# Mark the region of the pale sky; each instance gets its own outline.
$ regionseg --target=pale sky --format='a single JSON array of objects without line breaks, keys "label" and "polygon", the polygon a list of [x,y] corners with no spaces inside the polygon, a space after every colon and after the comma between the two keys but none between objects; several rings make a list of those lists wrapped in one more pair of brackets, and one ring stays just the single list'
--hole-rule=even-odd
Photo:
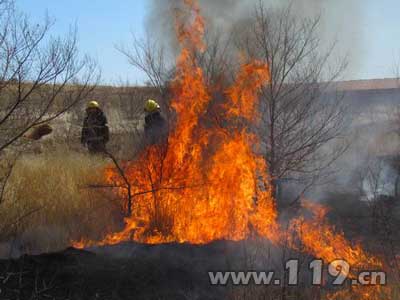
[{"label": "pale sky", "polygon": [[[115,49],[115,45],[123,44],[128,45],[132,31],[138,37],[142,36],[145,29],[145,20],[150,8],[150,0],[118,0],[114,1],[98,0],[16,0],[18,7],[30,16],[35,21],[39,21],[47,12],[56,22],[52,30],[52,34],[61,35],[67,32],[70,25],[77,24],[79,35],[79,47],[81,52],[93,56],[98,62],[102,71],[103,83],[116,84],[122,80],[128,80],[133,84],[142,84],[146,79],[144,74],[132,68],[127,62],[124,56]],[[363,58],[361,65],[357,67],[357,71],[351,79],[383,78],[394,76],[393,65],[400,60],[400,0],[363,0],[363,24],[360,35],[364,35],[365,43],[360,51]],[[324,1],[336,1],[334,0],[320,0]]]}]

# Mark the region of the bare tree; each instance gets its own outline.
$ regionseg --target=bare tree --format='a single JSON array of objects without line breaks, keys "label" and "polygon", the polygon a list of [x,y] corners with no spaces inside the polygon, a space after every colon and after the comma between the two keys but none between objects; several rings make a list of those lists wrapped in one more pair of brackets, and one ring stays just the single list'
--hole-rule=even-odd
[{"label": "bare tree", "polygon": [[168,93],[168,83],[172,76],[172,70],[169,68],[167,54],[165,47],[152,40],[149,34],[143,39],[137,39],[133,33],[132,36],[131,47],[121,46],[117,46],[117,50],[121,52],[127,59],[130,64],[135,68],[144,72],[147,77],[149,85],[157,90],[163,98],[166,98]]},{"label": "bare tree", "polygon": [[211,28],[206,31],[204,37],[206,48],[203,52],[196,53],[196,60],[199,66],[202,68],[207,87],[219,86],[219,90],[223,88],[224,84],[233,82],[235,73],[237,66],[231,62],[234,61],[235,53],[233,45],[233,32],[227,34]]},{"label": "bare tree", "polygon": [[[271,80],[262,88],[260,114],[263,120],[258,131],[265,145],[265,156],[275,187],[279,188],[281,180],[292,180],[301,181],[304,185],[303,192],[314,185],[321,177],[322,171],[327,171],[334,161],[345,151],[347,144],[341,143],[342,131],[345,125],[345,107],[340,93],[336,92],[332,83],[339,78],[346,66],[346,62],[342,60],[331,70],[330,61],[334,53],[334,44],[325,50],[318,35],[319,18],[311,19],[298,19],[293,16],[290,6],[282,11],[270,11],[261,3],[256,7],[254,16],[227,37],[211,31],[207,31],[206,38],[207,46],[204,52],[195,54],[196,63],[202,67],[207,86],[212,87],[222,78],[228,84],[232,82],[239,65],[236,60],[231,59],[233,53],[239,52],[251,60],[255,59],[267,63],[270,69]],[[150,85],[160,91],[168,112],[169,82],[175,71],[166,54],[167,50],[148,37],[142,41],[134,38],[131,48],[117,47],[127,58],[131,65],[145,72],[149,79]],[[238,49],[233,49],[232,38],[236,38]],[[224,85],[218,85],[221,89],[223,94]],[[211,108],[208,113],[214,114]]]},{"label": "bare tree", "polygon": [[256,59],[268,64],[270,72],[270,82],[263,87],[260,95],[262,124],[259,129],[260,136],[265,144],[265,157],[279,198],[279,183],[283,180],[299,180],[305,183],[305,189],[312,186],[323,170],[327,169],[343,152],[346,148],[344,144],[338,142],[345,124],[345,108],[340,94],[335,92],[332,82],[339,78],[346,66],[345,60],[339,61],[335,68],[330,68],[330,62],[335,48],[334,44],[325,50],[318,34],[320,18],[300,19],[293,15],[291,6],[279,11],[268,10],[260,0],[255,10],[254,17],[237,30],[237,47],[250,59]]},{"label": "bare tree", "polygon": [[[222,90],[232,82],[238,67],[237,60],[231,59],[238,51],[249,59],[256,59],[267,63],[270,69],[271,81],[262,88],[260,114],[263,120],[258,131],[264,144],[266,160],[279,198],[280,184],[283,180],[294,180],[301,183],[304,188],[301,194],[314,185],[324,175],[329,174],[328,169],[347,148],[342,135],[346,122],[345,104],[341,102],[343,95],[335,91],[333,82],[339,78],[346,66],[346,60],[340,60],[333,69],[330,64],[335,48],[335,43],[325,49],[318,32],[320,19],[299,19],[293,16],[291,6],[279,11],[270,11],[260,1],[252,18],[244,21],[232,33],[225,35],[209,29],[205,35],[206,48],[204,52],[196,53],[196,61],[203,71],[208,87],[218,86]],[[149,79],[150,85],[159,91],[166,106],[164,111],[168,112],[169,82],[174,72],[174,66],[170,62],[165,48],[152,41],[149,35],[143,40],[133,39],[132,48],[117,47],[127,58],[131,65],[145,72]],[[219,117],[210,109],[210,119]],[[236,50],[233,46],[232,40],[236,40]]]},{"label": "bare tree", "polygon": [[45,18],[42,24],[32,24],[27,17],[16,9],[12,0],[1,0],[0,5],[0,150],[2,170],[0,174],[1,195],[0,204],[3,199],[5,189],[17,158],[29,143],[23,136],[31,129],[49,122],[59,117],[81,101],[87,99],[91,94],[95,87],[100,75],[97,71],[95,62],[86,56],[82,57],[78,54],[76,29],[72,28],[65,37],[51,37],[50,32],[53,22],[49,17]]},{"label": "bare tree", "polygon": [[16,143],[30,129],[35,126],[46,123],[60,116],[80,101],[87,98],[93,90],[98,79],[95,63],[87,57],[79,58],[77,47],[77,39],[76,30],[72,28],[66,37],[54,38],[50,36],[50,30],[53,22],[47,17],[42,24],[31,24],[27,17],[15,9],[11,1],[3,1],[0,5],[0,88],[0,152]]}]

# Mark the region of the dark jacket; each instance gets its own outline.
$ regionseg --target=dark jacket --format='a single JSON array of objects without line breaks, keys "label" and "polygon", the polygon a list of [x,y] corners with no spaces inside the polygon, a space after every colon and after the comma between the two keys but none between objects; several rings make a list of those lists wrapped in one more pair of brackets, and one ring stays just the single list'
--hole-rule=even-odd
[{"label": "dark jacket", "polygon": [[148,144],[156,144],[163,143],[166,139],[168,136],[168,124],[159,111],[156,111],[145,116],[145,124],[144,129],[146,140]]},{"label": "dark jacket", "polygon": [[107,119],[105,115],[102,110],[97,108],[95,109],[88,109],[84,121],[82,130],[81,139],[82,144],[98,143],[102,143],[104,144],[108,142],[109,138],[109,130],[107,124]]}]

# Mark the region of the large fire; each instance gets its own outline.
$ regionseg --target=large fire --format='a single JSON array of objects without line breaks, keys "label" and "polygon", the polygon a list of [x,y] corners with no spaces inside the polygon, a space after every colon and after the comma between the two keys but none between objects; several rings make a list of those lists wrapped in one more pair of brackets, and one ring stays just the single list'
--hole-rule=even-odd
[{"label": "large fire", "polygon": [[[134,197],[132,208],[132,216],[126,219],[126,227],[122,232],[109,234],[100,244],[112,244],[131,239],[146,243],[158,243],[174,241],[198,244],[220,239],[241,240],[252,234],[252,227],[274,239],[276,228],[276,211],[267,178],[263,178],[261,174],[266,174],[266,166],[262,157],[255,155],[256,137],[233,119],[243,117],[253,122],[257,109],[257,90],[270,79],[268,66],[259,62],[251,62],[244,64],[234,85],[225,92],[227,100],[222,106],[226,108],[226,118],[233,121],[224,128],[211,124],[205,120],[212,98],[206,85],[202,70],[197,64],[195,57],[196,52],[204,51],[205,47],[202,38],[204,31],[204,23],[199,13],[199,8],[194,2],[184,1],[191,14],[188,22],[181,24],[178,17],[176,27],[182,50],[178,58],[175,78],[172,83],[173,98],[171,104],[176,113],[176,123],[168,138],[167,145],[153,145],[145,149],[137,161],[128,163],[126,175],[132,182],[132,195],[140,195]],[[111,168],[106,173],[107,180],[113,184],[124,184],[118,172]],[[122,188],[119,192],[122,197],[126,197],[126,190]]]},{"label": "large fire", "polygon": [[[284,232],[278,224],[276,208],[264,158],[260,155],[258,138],[247,125],[258,121],[258,90],[270,80],[270,72],[267,64],[259,61],[244,61],[232,86],[224,91],[225,101],[218,106],[224,111],[224,126],[216,125],[207,118],[212,105],[212,98],[201,68],[196,61],[196,54],[206,49],[203,39],[205,24],[197,4],[192,0],[184,0],[185,11],[181,11],[176,17],[176,32],[182,50],[176,61],[176,74],[171,86],[173,96],[171,104],[176,116],[166,144],[148,146],[136,161],[128,162],[124,167],[126,177],[130,180],[132,201],[131,215],[125,219],[125,227],[121,232],[110,233],[101,241],[83,241],[74,244],[78,247],[94,245],[109,245],[131,240],[149,244],[172,242],[200,244],[222,239],[231,240],[241,240],[257,235],[268,239],[277,244],[289,234],[295,235],[301,242],[303,251],[329,262],[341,257],[357,268],[381,268],[382,264],[378,259],[364,252],[360,245],[353,245],[347,241],[342,233],[336,233],[335,229],[324,221],[325,207],[304,203],[305,207],[313,213],[313,218],[299,218],[291,222],[290,232]],[[105,176],[108,183],[118,186],[125,185],[119,172],[113,168],[108,168]],[[368,288],[356,293],[357,297],[350,299],[374,299],[383,292],[375,288]],[[122,188],[116,190],[122,199],[126,199],[126,189]],[[342,293],[330,295],[330,299],[341,299]],[[290,246],[297,248],[294,238]]]}]

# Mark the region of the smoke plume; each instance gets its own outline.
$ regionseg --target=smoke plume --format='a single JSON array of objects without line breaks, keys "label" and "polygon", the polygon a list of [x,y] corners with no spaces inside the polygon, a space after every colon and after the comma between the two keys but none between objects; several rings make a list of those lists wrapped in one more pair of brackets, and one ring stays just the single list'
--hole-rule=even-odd
[{"label": "smoke plume", "polygon": [[[362,58],[364,40],[363,31],[363,6],[360,0],[349,1],[345,0],[326,1],[322,0],[298,0],[294,1],[286,0],[261,0],[261,1],[269,10],[278,9],[290,5],[292,6],[292,11],[298,18],[312,18],[318,16],[321,18],[320,27],[320,36],[322,43],[322,47],[330,47],[332,43],[336,43],[336,48],[334,59],[346,57],[349,62],[349,67],[345,75],[345,79],[356,79],[358,66],[360,66]],[[255,7],[261,2],[258,0],[199,0],[199,3],[207,22],[207,28],[211,30],[226,34],[230,32],[233,27],[242,25],[247,23],[242,21],[249,18],[254,14]],[[151,8],[146,23],[148,29],[151,36],[155,37],[170,49],[176,51],[176,44],[174,29],[174,12],[181,4],[182,0],[173,0],[165,1],[151,0]]]}]

